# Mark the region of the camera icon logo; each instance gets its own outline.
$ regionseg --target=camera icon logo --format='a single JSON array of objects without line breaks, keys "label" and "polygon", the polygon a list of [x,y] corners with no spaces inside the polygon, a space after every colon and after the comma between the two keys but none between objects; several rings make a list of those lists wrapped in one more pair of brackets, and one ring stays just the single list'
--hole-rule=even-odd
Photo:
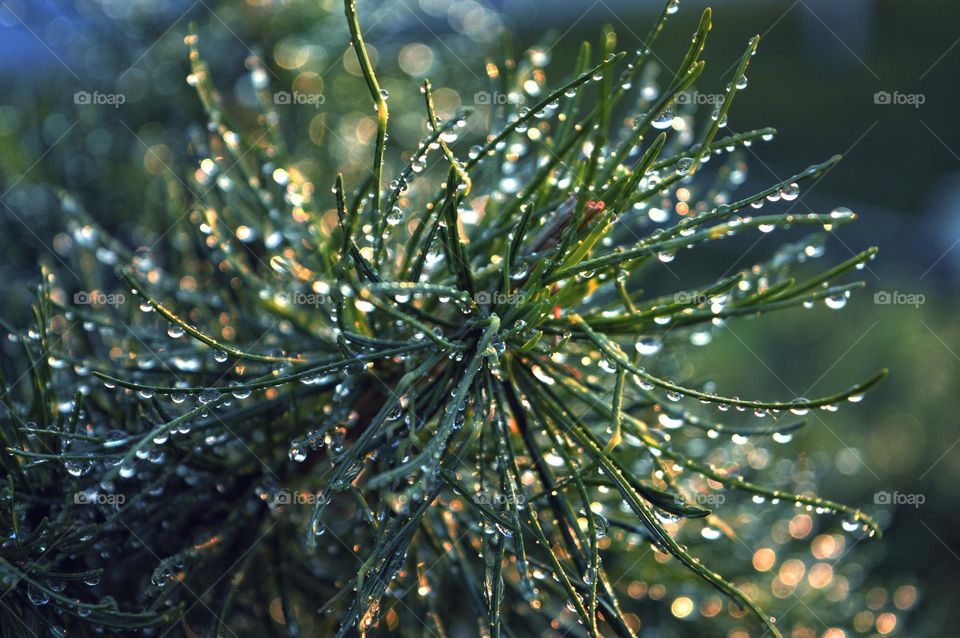
[{"label": "camera icon logo", "polygon": [[877,91],[874,95],[874,103],[880,105],[884,105],[891,104],[892,100],[891,92],[886,91]]},{"label": "camera icon logo", "polygon": [[292,96],[290,92],[284,91],[279,91],[274,93],[273,100],[275,104],[282,105],[287,105],[292,103]]},{"label": "camera icon logo", "polygon": [[878,505],[888,505],[892,503],[893,499],[891,493],[886,491],[880,491],[875,493],[874,498],[874,503]]},{"label": "camera icon logo", "polygon": [[293,503],[293,496],[289,491],[285,490],[280,490],[273,495],[273,501],[274,505],[288,505]]},{"label": "camera icon logo", "polygon": [[892,296],[889,292],[885,291],[879,291],[874,294],[874,304],[887,305],[892,303]]},{"label": "camera icon logo", "polygon": [[76,305],[89,305],[91,302],[91,297],[89,291],[79,291],[74,294],[73,299],[73,303]]},{"label": "camera icon logo", "polygon": [[92,103],[92,97],[90,92],[86,91],[77,91],[74,95],[74,103],[78,105],[87,105]]},{"label": "camera icon logo", "polygon": [[493,297],[491,293],[487,291],[481,291],[476,293],[474,299],[477,304],[489,304],[493,302]]},{"label": "camera icon logo", "polygon": [[480,91],[475,93],[474,98],[474,103],[478,105],[486,105],[491,104],[492,101],[490,92]]},{"label": "camera icon logo", "polygon": [[707,295],[694,293],[685,291],[675,293],[674,298],[674,302],[678,304],[697,305],[707,303],[709,299]]}]

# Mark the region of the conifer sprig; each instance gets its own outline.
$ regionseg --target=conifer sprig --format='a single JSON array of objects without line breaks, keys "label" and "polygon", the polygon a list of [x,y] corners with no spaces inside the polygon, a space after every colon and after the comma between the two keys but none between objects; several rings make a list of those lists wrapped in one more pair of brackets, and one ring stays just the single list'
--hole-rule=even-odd
[{"label": "conifer sprig", "polygon": [[[268,103],[251,129],[241,131],[225,113],[194,34],[187,37],[193,84],[208,115],[210,140],[194,146],[202,169],[193,174],[191,223],[175,226],[171,251],[127,250],[66,194],[65,220],[77,241],[68,266],[83,282],[44,267],[33,326],[4,348],[0,460],[5,472],[0,518],[10,532],[0,550],[3,631],[25,637],[38,628],[88,635],[98,626],[115,631],[180,626],[199,635],[242,635],[308,626],[315,636],[388,631],[419,636],[418,620],[443,636],[453,607],[472,610],[480,633],[491,636],[540,635],[549,627],[575,635],[638,635],[621,593],[617,552],[633,538],[672,558],[657,564],[667,580],[689,572],[731,599],[774,636],[781,635],[769,613],[685,544],[687,530],[725,515],[703,505],[693,487],[744,493],[775,508],[780,503],[844,517],[847,531],[879,534],[878,524],[860,510],[810,494],[765,485],[762,472],[727,469],[687,447],[694,440],[721,449],[730,437],[790,436],[804,424],[793,416],[858,401],[886,372],[818,398],[741,398],[696,378],[679,378],[672,353],[737,318],[820,304],[839,309],[859,285],[842,279],[876,255],[873,248],[805,280],[793,268],[823,253],[822,235],[785,245],[771,260],[679,291],[647,293],[651,266],[725,237],[805,226],[831,231],[856,219],[849,211],[755,214],[754,209],[798,198],[801,183],[824,173],[840,159],[835,156],[752,195],[732,198],[743,179],[742,150],[775,134],[766,128],[720,136],[760,39],[752,37],[716,112],[696,134],[693,109],[678,99],[701,78],[712,13],[706,9],[674,77],[658,92],[640,91],[652,44],[677,6],[670,0],[626,69],[612,30],[604,32],[597,63],[584,45],[574,74],[527,108],[505,108],[504,121],[464,148],[481,120],[466,110],[438,117],[429,80],[422,85],[428,133],[419,147],[400,154],[388,145],[388,100],[364,43],[356,3],[343,4],[354,51],[375,109],[377,131],[369,173],[326,176],[316,186],[286,153]],[[112,280],[124,286],[115,304],[68,303],[68,290],[99,295]],[[442,607],[435,591],[463,595]],[[544,69],[532,58],[516,70]]]}]

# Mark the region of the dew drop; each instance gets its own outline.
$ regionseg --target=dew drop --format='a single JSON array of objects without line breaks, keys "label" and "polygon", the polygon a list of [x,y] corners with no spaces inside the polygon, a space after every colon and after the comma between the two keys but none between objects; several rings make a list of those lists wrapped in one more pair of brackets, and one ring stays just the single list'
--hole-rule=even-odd
[{"label": "dew drop", "polygon": [[780,192],[781,198],[785,201],[792,201],[796,199],[799,195],[800,189],[798,183],[791,183],[783,188]]},{"label": "dew drop", "polygon": [[656,354],[661,350],[662,342],[657,337],[645,336],[638,339],[635,344],[635,348],[638,353],[645,356],[651,356]]},{"label": "dew drop", "polygon": [[596,570],[593,566],[589,566],[583,575],[583,581],[587,586],[593,585],[596,581]]},{"label": "dew drop", "polygon": [[251,393],[250,388],[243,388],[239,382],[234,380],[229,383],[227,387],[235,388],[231,390],[231,395],[238,399],[244,399],[249,397]]},{"label": "dew drop", "polygon": [[670,524],[677,523],[681,518],[679,515],[659,509],[655,509],[654,513],[657,519],[662,523],[666,524]]},{"label": "dew drop", "polygon": [[399,207],[395,206],[388,212],[386,218],[386,222],[391,226],[395,226],[399,224],[403,220],[404,216],[403,211]]},{"label": "dew drop", "polygon": [[68,460],[64,462],[64,469],[72,476],[77,477],[81,476],[89,471],[91,467],[91,463],[87,461]]},{"label": "dew drop", "polygon": [[211,388],[205,390],[200,394],[198,398],[201,403],[206,404],[213,402],[219,398],[220,394],[217,390]]},{"label": "dew drop", "polygon": [[682,175],[686,174],[690,171],[693,166],[694,162],[691,158],[686,157],[681,159],[677,162],[675,170],[677,174]]},{"label": "dew drop", "polygon": [[45,591],[36,587],[32,584],[28,584],[27,589],[27,595],[30,602],[37,606],[41,606],[46,605],[49,601],[49,597]]},{"label": "dew drop", "polygon": [[841,294],[830,296],[825,298],[825,305],[829,308],[835,310],[841,309],[845,306],[847,302],[847,298],[846,294]]},{"label": "dew drop", "polygon": [[652,123],[653,127],[660,130],[666,129],[672,127],[674,116],[672,109],[667,109],[660,112],[654,119]]}]

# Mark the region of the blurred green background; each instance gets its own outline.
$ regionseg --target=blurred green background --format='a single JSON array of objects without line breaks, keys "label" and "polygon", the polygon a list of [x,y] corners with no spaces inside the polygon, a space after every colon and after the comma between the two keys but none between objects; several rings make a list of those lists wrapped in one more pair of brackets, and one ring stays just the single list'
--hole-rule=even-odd
[{"label": "blurred green background", "polygon": [[[749,36],[764,36],[728,125],[733,132],[769,125],[780,130],[775,140],[751,150],[745,192],[752,192],[840,151],[846,159],[791,204],[800,213],[848,206],[862,219],[829,239],[825,261],[838,262],[874,244],[881,256],[860,273],[868,285],[839,313],[819,307],[733,323],[697,354],[700,375],[716,379],[722,392],[774,397],[812,395],[845,386],[880,367],[890,367],[891,376],[862,403],[818,415],[780,452],[810,457],[823,496],[864,506],[888,525],[886,541],[863,543],[838,561],[861,561],[873,570],[868,585],[892,596],[897,587],[917,585],[920,602],[887,633],[872,620],[859,635],[947,636],[960,619],[954,600],[960,582],[960,514],[954,488],[960,478],[960,430],[957,426],[960,337],[956,293],[960,270],[960,130],[955,111],[960,98],[960,5],[955,1],[726,1],[716,6],[701,93],[721,92]],[[271,87],[324,93],[325,104],[280,107],[286,140],[306,171],[329,175],[329,156],[347,164],[365,162],[368,108],[349,54],[340,4],[329,0],[174,1],[5,0],[0,8],[0,238],[0,317],[18,325],[26,320],[40,257],[54,251],[61,226],[53,185],[72,192],[103,225],[134,243],[146,233],[162,233],[169,208],[163,178],[190,163],[189,145],[206,119],[185,78],[189,71],[182,39],[196,22],[202,49],[227,102],[241,108],[254,98],[246,57],[255,54],[267,62]],[[500,29],[510,28],[517,53],[535,44],[551,56],[554,81],[564,77],[583,38],[596,42],[602,24],[616,28],[620,49],[637,49],[660,8],[660,2],[420,0],[377,2],[361,0],[365,31],[391,96],[392,140],[410,146],[420,138],[423,116],[417,87],[423,76],[431,78],[443,113],[474,102],[474,92],[485,88],[484,57],[501,55]],[[692,280],[745,266],[774,250],[785,237],[776,234],[712,247],[691,264],[681,255],[669,268]],[[704,3],[684,0],[655,49],[666,73],[681,58]],[[879,491],[924,495],[921,507],[874,503]],[[77,104],[77,91],[124,95],[118,107]],[[838,638],[823,623],[810,635]],[[782,611],[797,605],[785,596]]]}]

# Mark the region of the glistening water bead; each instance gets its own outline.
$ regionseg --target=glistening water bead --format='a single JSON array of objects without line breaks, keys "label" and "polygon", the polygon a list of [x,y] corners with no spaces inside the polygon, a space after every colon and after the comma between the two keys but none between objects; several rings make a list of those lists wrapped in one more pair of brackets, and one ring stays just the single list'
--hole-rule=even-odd
[{"label": "glistening water bead", "polygon": [[652,125],[654,128],[662,130],[670,128],[673,124],[674,114],[671,109],[666,109],[657,115],[653,120]]},{"label": "glistening water bead", "polygon": [[91,469],[92,465],[89,461],[81,461],[69,460],[64,462],[64,467],[71,476],[79,477],[87,473]]},{"label": "glistening water bead", "polygon": [[243,399],[248,398],[251,394],[251,390],[248,388],[241,387],[242,384],[235,380],[233,380],[228,383],[228,388],[231,388],[231,393],[233,397],[239,399]]},{"label": "glistening water bead", "polygon": [[387,223],[392,226],[395,226],[401,223],[404,217],[403,211],[399,207],[395,206],[387,213],[386,219]]},{"label": "glistening water bead", "polygon": [[800,190],[799,185],[795,183],[791,183],[783,188],[780,192],[781,198],[785,201],[792,201],[796,199],[799,195]]},{"label": "glistening water bead", "polygon": [[645,356],[651,356],[657,354],[661,348],[661,341],[655,337],[640,337],[635,344],[635,348],[638,353]]},{"label": "glistening water bead", "polygon": [[296,441],[289,449],[288,455],[291,461],[298,462],[302,462],[306,460],[307,456],[307,449],[297,442]]},{"label": "glistening water bead", "polygon": [[825,305],[829,308],[835,310],[841,309],[847,304],[848,298],[848,293],[845,292],[840,294],[831,296],[825,298]]}]

